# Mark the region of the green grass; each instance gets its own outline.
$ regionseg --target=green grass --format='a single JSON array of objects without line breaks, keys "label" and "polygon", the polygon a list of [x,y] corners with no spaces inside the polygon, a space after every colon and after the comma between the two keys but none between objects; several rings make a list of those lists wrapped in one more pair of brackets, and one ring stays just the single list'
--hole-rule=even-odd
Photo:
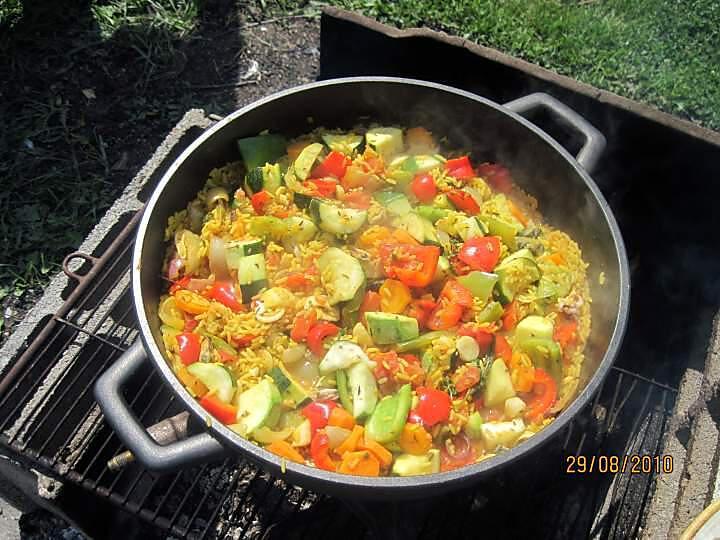
[{"label": "green grass", "polygon": [[679,115],[720,131],[720,3],[716,0],[587,0],[583,1],[557,0],[451,0],[440,2],[429,0],[398,0],[390,3],[373,0],[329,0],[331,4],[359,11],[378,20],[403,28],[423,26],[446,31],[528,60],[579,80]]}]

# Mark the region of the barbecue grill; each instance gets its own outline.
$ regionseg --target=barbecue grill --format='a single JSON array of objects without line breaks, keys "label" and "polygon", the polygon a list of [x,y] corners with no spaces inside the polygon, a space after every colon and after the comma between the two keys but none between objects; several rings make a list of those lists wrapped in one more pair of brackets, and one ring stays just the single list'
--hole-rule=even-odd
[{"label": "barbecue grill", "polygon": [[[714,378],[702,376],[713,317],[720,297],[717,285],[702,280],[719,265],[712,257],[712,242],[697,231],[716,225],[717,217],[703,207],[709,203],[702,175],[712,175],[710,160],[689,161],[696,157],[720,154],[719,149],[680,126],[669,126],[593,99],[557,81],[541,81],[519,65],[512,69],[495,58],[476,60],[504,77],[483,77],[482,86],[404,67],[401,73],[391,59],[414,44],[388,35],[388,31],[332,9],[323,17],[322,78],[370,73],[421,77],[464,87],[502,102],[516,89],[549,91],[570,102],[608,135],[608,160],[596,176],[619,221],[627,243],[635,282],[630,326],[618,361],[591,404],[543,451],[546,466],[508,471],[492,483],[431,501],[376,506],[322,496],[291,486],[235,456],[168,475],[152,474],[131,460],[117,472],[109,469],[106,462],[126,450],[104,421],[91,393],[94,382],[138,337],[129,284],[132,244],[144,198],[173,158],[213,120],[197,110],[187,113],[79,252],[69,255],[64,266],[68,281],[58,278],[47,294],[65,298],[43,313],[42,303],[21,333],[22,343],[12,341],[2,350],[13,356],[0,381],[0,441],[6,453],[25,470],[34,469],[53,480],[46,484],[56,493],[48,503],[91,535],[104,536],[109,523],[130,522],[146,537],[213,538],[302,538],[475,537],[482,531],[512,537],[530,533],[542,537],[656,537],[678,532],[713,497],[718,431],[713,403]],[[125,398],[146,427],[175,416],[182,432],[187,418],[149,362],[127,386]],[[637,474],[611,472],[608,456],[661,456],[667,451],[672,458]],[[368,55],[350,55],[355,39],[345,39],[353,32],[370,47],[394,52],[368,66]],[[454,58],[470,54],[446,40],[420,36]],[[568,473],[571,457],[580,455],[599,464],[592,471]],[[696,470],[704,490],[679,479],[685,470]],[[674,502],[691,488],[700,494],[691,501]],[[684,169],[692,173],[681,180],[670,173]],[[708,465],[697,466],[702,454],[707,454]],[[668,254],[677,264],[666,271]],[[672,273],[683,267],[682,280]],[[189,433],[203,429],[190,423]],[[178,436],[171,429],[160,436]]]}]

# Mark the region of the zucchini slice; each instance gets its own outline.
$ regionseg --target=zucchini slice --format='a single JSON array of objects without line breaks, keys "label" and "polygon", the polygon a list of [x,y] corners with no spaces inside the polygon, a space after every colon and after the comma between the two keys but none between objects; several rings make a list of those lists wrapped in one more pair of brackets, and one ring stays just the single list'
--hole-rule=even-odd
[{"label": "zucchini slice", "polygon": [[237,410],[237,420],[241,427],[241,429],[246,435],[250,435],[254,430],[268,423],[272,416],[276,405],[280,404],[282,400],[281,394],[276,386],[272,382],[267,379],[263,379],[262,381],[237,396],[236,402]]},{"label": "zucchini slice", "polygon": [[366,221],[367,217],[367,211],[358,209],[340,207],[326,201],[318,199],[313,199],[310,204],[309,209],[310,213],[318,221],[320,229],[326,232],[332,233],[337,235],[350,234],[360,229]]},{"label": "zucchini slice", "polygon": [[323,149],[323,145],[320,143],[312,143],[304,148],[294,162],[294,167],[295,175],[301,180],[306,180],[310,173],[312,168]]},{"label": "zucchini slice", "polygon": [[323,285],[329,294],[329,303],[332,305],[353,299],[358,289],[365,284],[365,275],[361,265],[357,259],[336,247],[330,247],[318,258],[317,263]]},{"label": "zucchini slice", "polygon": [[199,379],[217,398],[224,402],[229,403],[232,399],[234,392],[234,382],[228,370],[223,364],[217,363],[210,363],[196,362],[187,366],[188,372]]}]

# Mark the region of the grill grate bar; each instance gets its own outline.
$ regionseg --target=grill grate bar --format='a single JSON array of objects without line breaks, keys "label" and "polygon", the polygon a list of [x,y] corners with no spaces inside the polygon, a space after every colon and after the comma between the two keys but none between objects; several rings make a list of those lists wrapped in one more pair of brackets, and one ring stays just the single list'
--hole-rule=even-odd
[{"label": "grill grate bar", "polygon": [[196,505],[194,510],[188,519],[188,524],[182,534],[183,536],[187,536],[201,509],[202,509],[211,493],[216,491],[217,486],[231,462],[231,458],[226,458],[223,462],[221,467],[218,467],[215,473],[211,484],[211,488],[206,488],[202,497]]},{"label": "grill grate bar", "polygon": [[[8,400],[27,377],[31,376],[33,371],[40,361],[45,358],[56,338],[64,333],[59,330],[60,326],[57,324],[58,330],[41,350],[37,352],[36,358],[25,369],[6,393],[0,402],[0,409],[4,408]],[[21,408],[37,390],[38,387],[45,381],[56,362],[59,358],[50,353],[49,356],[52,360],[48,362],[47,366],[31,385],[27,391],[17,402],[15,406],[7,416],[0,428],[3,431],[7,429],[7,424],[18,412]],[[59,350],[64,352],[77,337],[77,332],[71,333]],[[124,274],[120,274],[116,279],[111,288],[114,290],[118,285]],[[97,285],[91,289],[95,290],[108,274],[104,274],[99,280]],[[93,312],[101,305],[101,301],[96,304],[98,304]],[[57,322],[57,316],[52,319]],[[110,266],[113,268],[117,261]],[[12,374],[8,373],[8,379]]]},{"label": "grill grate bar", "polygon": [[61,317],[57,317],[56,320],[62,324],[70,327],[74,329],[79,333],[84,334],[109,346],[115,349],[121,353],[125,352],[126,349],[99,335],[92,330],[88,330],[80,326],[73,322]]},{"label": "grill grate bar", "polygon": [[[79,379],[89,371],[93,367],[93,362],[102,349],[98,346],[93,353],[83,366],[67,384],[63,381],[65,387],[52,407],[48,410],[44,419],[40,421],[30,433],[26,439],[28,443],[33,439],[39,430],[48,420],[62,402],[69,392],[76,390],[75,385]],[[76,409],[91,388],[91,385],[86,385],[74,401],[72,406],[68,408],[62,416],[56,423],[55,427],[38,451],[42,454],[58,432],[64,426],[68,418]],[[113,324],[109,333],[114,334],[121,325],[121,321],[124,321],[129,318],[132,308],[128,307],[121,317]],[[124,342],[126,338],[134,332],[134,328],[128,328],[122,335],[120,341]],[[104,371],[114,358],[111,354],[106,359],[102,364],[101,370]],[[56,386],[60,384],[60,380],[56,382]],[[96,375],[92,379],[93,383],[96,377]],[[82,421],[77,425],[82,425]]]},{"label": "grill grate bar", "polygon": [[182,510],[188,501],[191,494],[194,491],[200,480],[205,474],[209,466],[208,464],[203,464],[198,474],[196,474],[194,479],[191,485],[187,490],[180,503],[170,519],[170,526],[175,526],[178,518],[179,518],[181,510]]},{"label": "grill grate bar", "polygon": [[[221,496],[219,501],[209,518],[206,526],[203,530],[198,540],[202,540],[206,538],[212,526],[215,522],[222,507],[222,503],[227,500],[231,493],[236,487],[240,477],[241,470],[244,470],[244,467],[236,467],[228,484]],[[218,535],[218,538],[224,538],[226,527],[230,524],[225,520],[224,526]]]}]

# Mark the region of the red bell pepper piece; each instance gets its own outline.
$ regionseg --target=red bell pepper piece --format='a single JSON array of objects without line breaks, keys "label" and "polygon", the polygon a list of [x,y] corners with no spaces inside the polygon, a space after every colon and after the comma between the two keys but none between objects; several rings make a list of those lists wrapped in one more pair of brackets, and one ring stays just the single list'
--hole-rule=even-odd
[{"label": "red bell pepper piece", "polygon": [[508,366],[512,358],[512,350],[509,344],[503,336],[497,335],[495,337],[494,350],[495,356],[502,359]]},{"label": "red bell pepper piece", "polygon": [[538,421],[542,419],[545,414],[555,402],[557,398],[557,386],[555,380],[544,370],[540,368],[535,368],[534,373],[535,373],[532,394],[528,402],[528,408],[525,416],[532,421]]},{"label": "red bell pepper piece", "polygon": [[458,258],[473,269],[487,272],[491,272],[495,267],[499,259],[501,247],[499,237],[493,236],[488,236],[484,237],[474,237],[467,240],[461,248],[458,254]]},{"label": "red bell pepper piece", "polygon": [[263,190],[251,196],[251,204],[256,214],[262,214],[265,206],[271,199],[271,195],[267,191]]},{"label": "red bell pepper piece", "polygon": [[218,352],[223,363],[232,363],[236,361],[237,360],[237,356],[226,350],[222,349],[218,349]]},{"label": "red bell pepper piece", "polygon": [[309,188],[315,192],[314,194],[324,197],[331,197],[335,195],[338,182],[331,178],[314,178],[316,179],[311,179],[304,182],[305,187]]},{"label": "red bell pepper piece", "polygon": [[455,280],[448,280],[441,291],[440,298],[447,298],[449,302],[466,308],[473,306],[473,297],[471,292],[465,287]]},{"label": "red bell pepper piece", "polygon": [[369,208],[371,203],[372,198],[370,194],[363,191],[352,191],[347,193],[343,197],[343,202],[348,206],[354,208],[363,210]]},{"label": "red bell pepper piece", "polygon": [[448,192],[446,194],[451,203],[458,209],[463,211],[469,214],[474,215],[480,212],[480,207],[472,195],[462,190],[456,189]]},{"label": "red bell pepper piece", "polygon": [[350,162],[349,158],[340,152],[336,151],[331,151],[323,161],[312,170],[311,177],[315,178],[333,177],[339,179],[343,177]]},{"label": "red bell pepper piece", "polygon": [[382,244],[379,251],[385,272],[390,277],[399,280],[411,287],[424,287],[430,284],[435,274],[440,253],[440,248],[436,246],[426,246],[403,244]]},{"label": "red bell pepper piece", "polygon": [[185,322],[183,330],[185,332],[191,332],[199,325],[198,321],[193,318],[189,317],[186,316]]},{"label": "red bell pepper piece", "polygon": [[437,307],[437,301],[426,299],[418,299],[412,301],[407,309],[406,314],[407,316],[415,318],[417,320],[420,327],[426,327],[432,311]]},{"label": "red bell pepper piece", "polygon": [[336,471],[337,465],[331,458],[329,454],[329,437],[322,431],[318,431],[314,436],[311,441],[310,453],[315,465],[319,468],[330,471]]},{"label": "red bell pepper piece", "polygon": [[426,324],[429,329],[434,330],[446,330],[456,325],[460,320],[462,318],[463,310],[462,306],[450,303],[446,298],[442,298],[435,310],[431,314]]},{"label": "red bell pepper piece", "polygon": [[178,346],[180,359],[184,365],[189,365],[198,361],[199,359],[201,348],[200,338],[198,334],[187,332],[184,332],[177,334],[176,339]]},{"label": "red bell pepper piece", "polygon": [[325,354],[325,350],[323,344],[323,340],[328,337],[338,335],[340,328],[334,324],[323,321],[315,324],[309,331],[307,337],[308,346],[313,354],[317,356],[321,356]]},{"label": "red bell pepper piece", "polygon": [[508,193],[512,187],[512,179],[509,170],[501,165],[490,163],[484,163],[478,166],[477,175],[485,180],[496,190],[503,193]]},{"label": "red bell pepper piece", "polygon": [[311,431],[314,435],[318,429],[321,429],[327,426],[332,410],[337,406],[336,402],[329,400],[319,400],[311,403],[304,407],[301,412],[310,422],[311,427]]},{"label": "red bell pepper piece", "polygon": [[179,290],[186,289],[191,279],[191,275],[185,275],[185,276],[173,282],[169,289],[169,294],[173,295]]},{"label": "red bell pepper piece", "polygon": [[502,317],[503,330],[510,331],[514,329],[518,322],[517,302],[514,300],[505,307],[504,313]]},{"label": "red bell pepper piece", "polygon": [[215,281],[207,294],[208,297],[221,303],[236,312],[242,311],[245,309],[242,303],[237,297],[233,283],[229,281]]},{"label": "red bell pepper piece", "polygon": [[475,176],[475,175],[468,156],[465,156],[454,159],[450,159],[445,162],[445,169],[449,175],[459,179],[467,179]]},{"label": "red bell pepper piece", "polygon": [[236,422],[237,410],[233,405],[226,403],[213,396],[207,394],[201,398],[200,405],[211,414],[224,424],[232,424]]},{"label": "red bell pepper piece", "polygon": [[317,320],[317,316],[314,310],[308,310],[307,312],[298,314],[295,319],[290,336],[293,340],[299,343],[307,339],[310,330]]},{"label": "red bell pepper piece", "polygon": [[231,336],[231,340],[234,345],[239,348],[243,348],[249,346],[252,342],[257,336],[255,335],[244,335],[240,336]]},{"label": "red bell pepper piece", "polygon": [[422,420],[425,425],[432,426],[440,422],[446,421],[449,417],[451,406],[451,399],[448,393],[436,389],[425,387],[416,388],[416,393],[418,397],[418,404],[414,411]]}]

